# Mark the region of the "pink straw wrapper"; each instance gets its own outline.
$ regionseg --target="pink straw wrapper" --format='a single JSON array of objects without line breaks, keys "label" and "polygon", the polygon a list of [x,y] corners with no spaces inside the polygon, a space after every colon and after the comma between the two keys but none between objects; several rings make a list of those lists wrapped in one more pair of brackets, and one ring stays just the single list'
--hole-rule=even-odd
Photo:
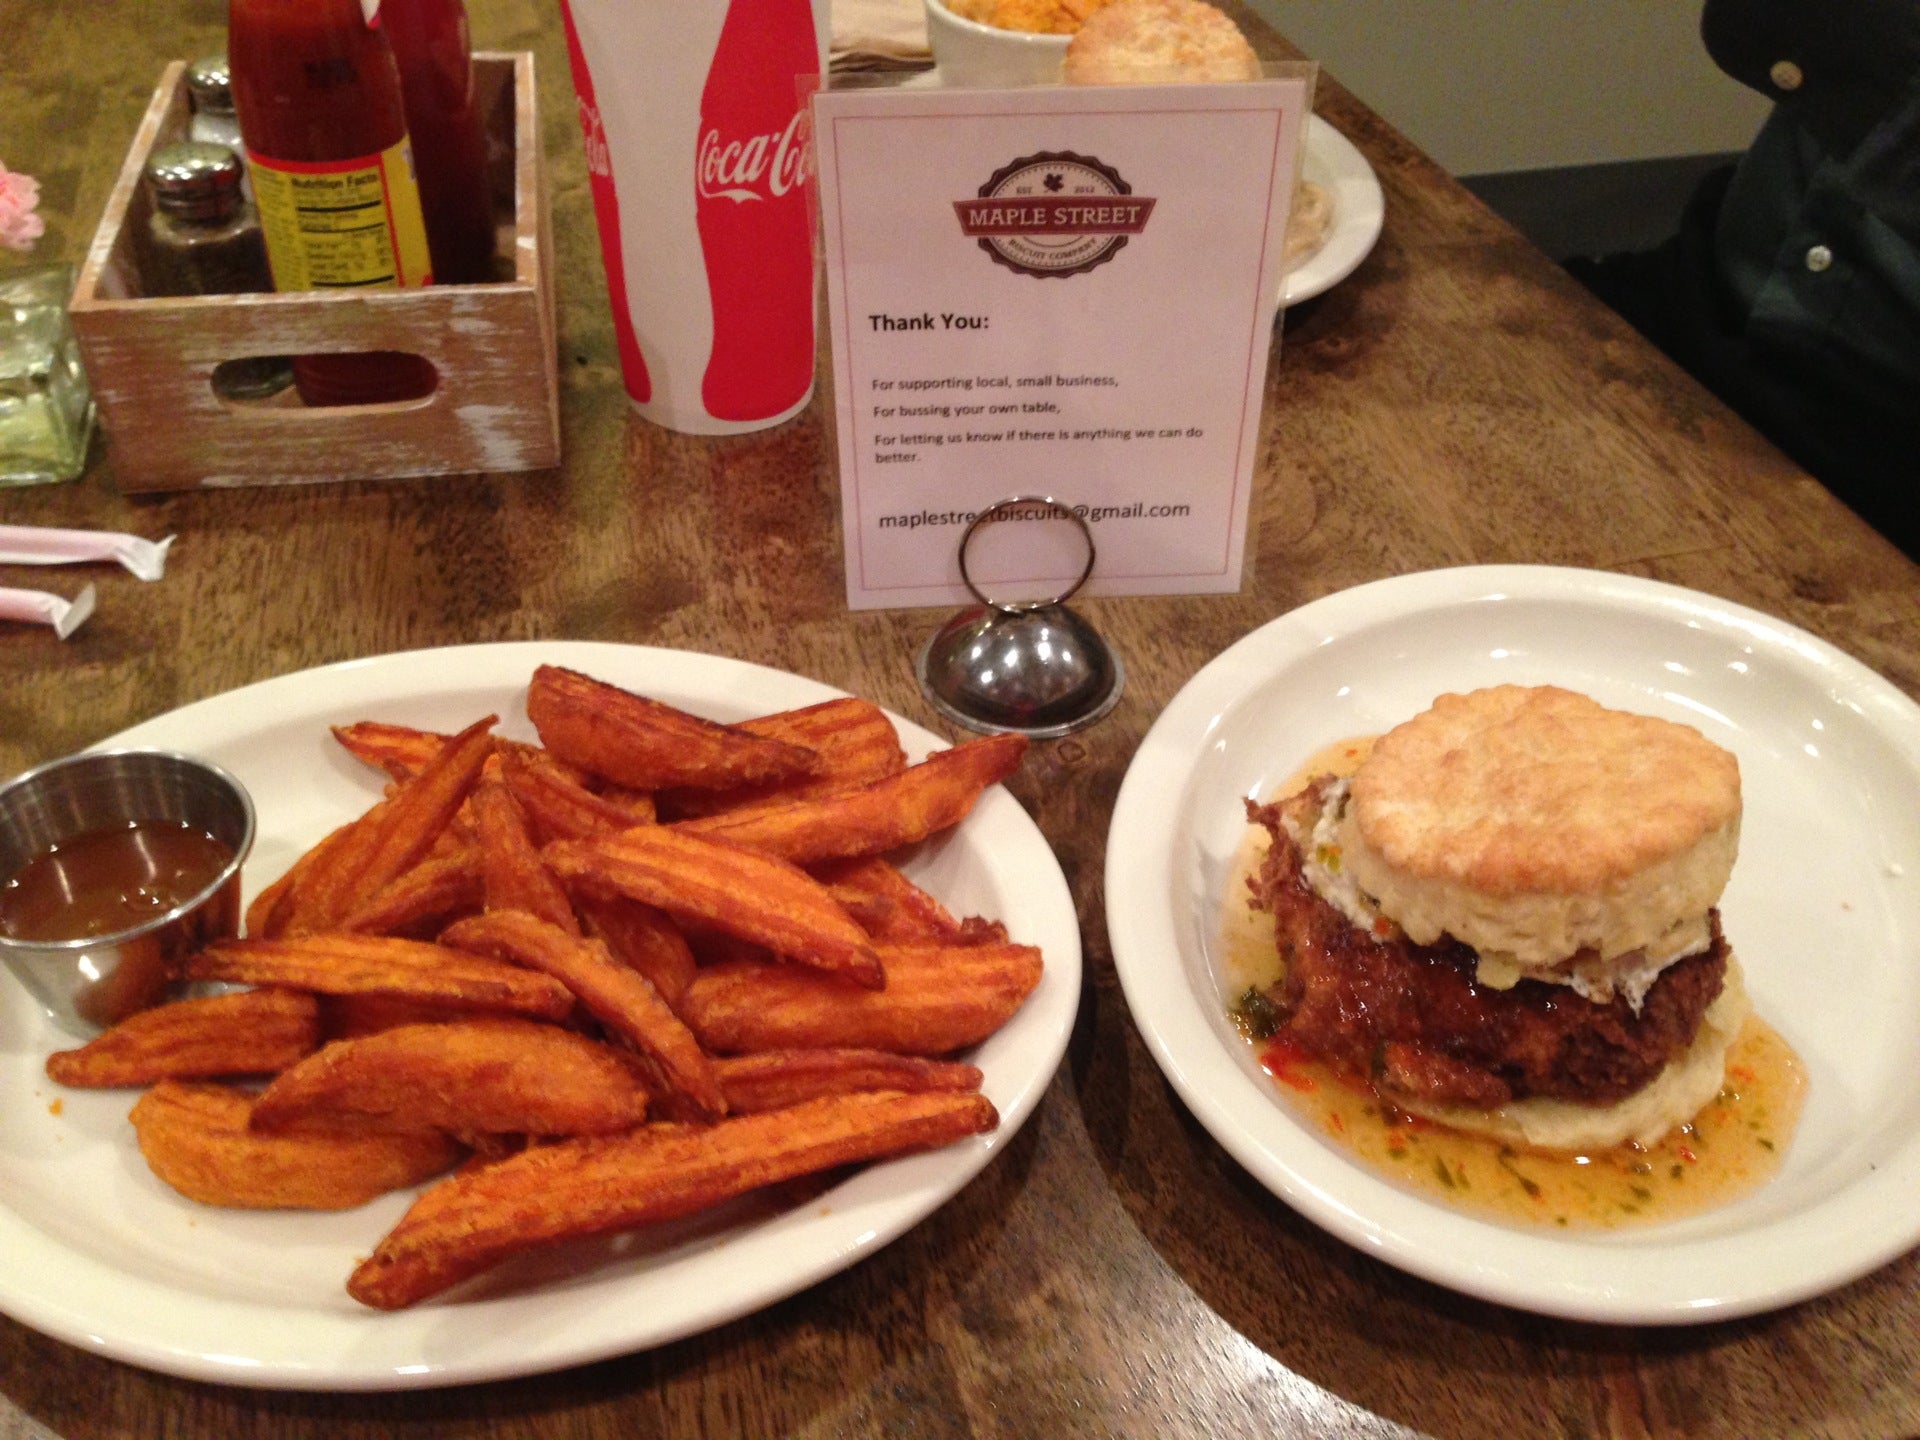
[{"label": "pink straw wrapper", "polygon": [[0,525],[0,563],[39,565],[109,561],[118,563],[144,582],[162,579],[166,555],[174,537],[170,536],[156,542],[129,534],[30,526]]},{"label": "pink straw wrapper", "polygon": [[95,587],[89,584],[70,602],[57,595],[45,592],[0,588],[0,620],[51,625],[59,639],[65,640],[92,614],[95,603]]}]

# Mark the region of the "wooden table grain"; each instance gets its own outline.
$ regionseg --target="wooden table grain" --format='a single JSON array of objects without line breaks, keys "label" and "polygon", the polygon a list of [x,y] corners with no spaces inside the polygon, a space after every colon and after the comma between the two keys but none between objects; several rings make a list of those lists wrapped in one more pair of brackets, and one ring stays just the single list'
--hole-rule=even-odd
[{"label": "wooden table grain", "polygon": [[[1291,313],[1268,386],[1249,581],[1237,596],[1089,602],[1084,609],[1125,658],[1126,697],[1097,729],[1036,747],[1012,786],[1059,854],[1080,912],[1088,968],[1066,1063],[1033,1119],[978,1181],[875,1257],[761,1313],[652,1351],[528,1380],[373,1396],[258,1392],[151,1375],[0,1320],[0,1438],[520,1436],[551,1440],[638,1436],[1587,1436],[1899,1436],[1920,1433],[1920,1254],[1782,1313],[1688,1329],[1615,1328],[1550,1321],[1458,1296],[1388,1268],[1318,1231],[1250,1179],[1201,1128],[1162,1079],[1124,1007],[1106,938],[1101,883],[1107,821],[1129,757],[1159,709],[1209,657],[1269,618],[1349,585],[1428,568],[1507,561],[1596,568],[1684,584],[1776,614],[1833,642],[1920,697],[1920,571],[1655,352],[1333,79],[1323,76],[1317,108],[1365,152],[1386,189],[1385,233],[1353,279]],[[70,642],[29,626],[0,628],[0,775],[63,754],[186,702],[313,665],[450,642],[588,638],[710,651],[799,671],[941,728],[915,690],[910,659],[939,612],[848,613],[843,600],[830,415],[820,403],[776,431],[714,441],[675,436],[634,419],[622,393],[558,17],[536,0],[473,0],[478,43],[538,54],[557,243],[565,464],[557,471],[123,499],[113,480],[139,467],[138,450],[108,447],[76,484],[0,495],[0,520],[180,535],[162,584],[98,570],[99,612]],[[225,8],[211,0],[67,7],[0,0],[0,157],[42,179],[48,256],[78,260],[162,61],[218,47]],[[44,585],[47,574],[0,567],[0,584]],[[1274,55],[1286,45],[1243,16]]]}]

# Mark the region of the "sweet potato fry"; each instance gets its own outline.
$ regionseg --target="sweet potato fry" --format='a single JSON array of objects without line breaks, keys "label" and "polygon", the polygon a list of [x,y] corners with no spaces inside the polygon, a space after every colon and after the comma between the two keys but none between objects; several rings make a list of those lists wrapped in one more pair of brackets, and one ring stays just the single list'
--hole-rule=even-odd
[{"label": "sweet potato fry", "polygon": [[590,894],[626,896],[769,947],[782,957],[874,987],[885,982],[864,932],[816,881],[784,860],[655,825],[592,840],[560,842],[546,848],[545,859],[568,887]]},{"label": "sweet potato fry", "polygon": [[372,993],[316,996],[319,1008],[321,1038],[324,1042],[372,1034],[406,1025],[453,1022],[471,1019],[500,1018],[507,1013],[497,1010]]},{"label": "sweet potato fry", "polygon": [[881,857],[864,857],[826,863],[809,869],[875,940],[902,944],[925,943],[962,945],[1000,943],[1008,939],[1004,924],[975,917],[958,920],[936,899],[914,883],[895,866]]},{"label": "sweet potato fry", "polygon": [[974,1092],[882,1093],[830,1097],[768,1115],[731,1118],[712,1126],[653,1125],[624,1136],[569,1141],[533,1149],[493,1165],[451,1177],[425,1193],[348,1281],[348,1293],[369,1306],[396,1310],[432,1296],[525,1248],[620,1230],[690,1214],[759,1187],[841,1165],[937,1146],[992,1129],[998,1121],[990,1101]]},{"label": "sweet potato fry", "polygon": [[463,842],[423,859],[345,917],[339,928],[345,932],[375,935],[407,935],[439,928],[453,918],[480,908],[484,897],[483,859],[477,847]]},{"label": "sweet potato fry", "polygon": [[892,722],[876,704],[856,697],[846,696],[808,706],[740,721],[737,727],[749,733],[813,749],[819,755],[818,776],[821,784],[863,783],[904,769],[907,760]]},{"label": "sweet potato fry", "polygon": [[418,773],[441,751],[448,737],[442,734],[400,725],[371,721],[331,727],[331,732],[340,745],[363,763],[386,772],[393,780],[405,780]]},{"label": "sweet potato fry", "polygon": [[522,910],[493,910],[457,923],[440,937],[444,944],[519,963],[554,977],[569,989],[610,1034],[624,1040],[649,1059],[663,1085],[685,1102],[690,1118],[714,1119],[725,1113],[725,1101],[710,1061],[687,1028],[644,975],[616,962],[600,940],[584,939]]},{"label": "sweet potato fry", "polygon": [[643,807],[631,799],[622,803],[595,794],[551,765],[510,752],[502,758],[501,778],[528,819],[530,831],[541,843],[615,833],[653,820],[651,806]]},{"label": "sweet potato fry", "polygon": [[808,706],[766,714],[738,722],[736,727],[749,733],[810,748],[818,752],[828,768],[837,770],[843,778],[872,778],[904,768],[905,758],[892,723],[878,706],[859,697],[843,696]]},{"label": "sweet potato fry", "polygon": [[614,960],[644,975],[669,1005],[675,1007],[697,970],[695,958],[679,926],[663,910],[623,896],[610,898],[575,897],[575,907],[589,931],[606,945]]},{"label": "sweet potato fry", "polygon": [[854,856],[877,854],[916,842],[965,818],[986,787],[1011,775],[1028,746],[1024,735],[996,735],[936,752],[921,763],[860,788],[808,800],[759,805],[678,823],[672,828],[684,833],[725,840],[802,864]]},{"label": "sweet potato fry", "polygon": [[503,783],[488,781],[477,787],[471,801],[481,856],[486,910],[525,911],[577,937],[581,929],[567,896],[541,858],[529,834],[524,814]]},{"label": "sweet potato fry", "polygon": [[703,969],[686,991],[682,1007],[688,1023],[707,1050],[722,1054],[794,1049],[871,1048],[912,1055],[939,1056],[979,1043],[1007,1022],[1038,983],[1042,969],[1041,953],[1032,947],[1006,944],[958,947],[876,946],[887,978],[884,990],[860,991],[837,980],[789,966],[736,962]]},{"label": "sweet potato fry", "polygon": [[319,1126],[273,1136],[249,1131],[252,1100],[241,1091],[223,1086],[166,1080],[144,1094],[130,1112],[141,1151],[156,1176],[182,1194],[201,1203],[225,1207],[336,1210],[354,1208],[390,1190],[412,1186],[453,1166],[461,1150],[451,1138],[434,1130],[372,1130]]},{"label": "sweet potato fry", "polygon": [[[446,734],[376,721],[364,721],[331,728],[336,740],[356,758],[374,768],[384,770],[395,780],[406,780],[422,771],[453,737]],[[546,753],[541,747],[496,736],[495,743],[497,756],[513,755],[551,765],[576,783],[586,784],[586,773]]]},{"label": "sweet potato fry", "polygon": [[866,1049],[826,1049],[769,1052],[718,1059],[715,1063],[730,1114],[748,1114],[784,1109],[829,1095],[886,1090],[908,1092],[939,1090],[979,1090],[983,1077],[978,1067]]},{"label": "sweet potato fry", "polygon": [[681,928],[698,968],[738,961],[752,961],[758,963],[778,963],[779,957],[765,946],[728,934],[691,923],[684,923]]},{"label": "sweet potato fry", "polygon": [[256,894],[247,906],[244,917],[244,932],[250,936],[269,937],[278,933],[290,908],[292,892],[302,866],[315,852],[309,849],[288,870]]},{"label": "sweet potato fry", "polygon": [[354,823],[340,841],[310,868],[295,887],[288,934],[315,933],[333,928],[356,906],[360,897],[378,892],[428,853],[472,788],[495,744],[489,732],[498,719],[490,715],[454,737],[418,775],[399,786],[391,798]]},{"label": "sweet potato fry", "polygon": [[652,791],[618,784],[604,783],[598,789],[596,797],[603,803],[625,813],[628,818],[626,829],[632,825],[657,823],[658,816],[656,800]]},{"label": "sweet potato fry", "polygon": [[391,937],[327,934],[266,941],[242,940],[218,943],[187,960],[186,977],[258,985],[276,985],[334,995],[370,993],[482,1007],[551,1019],[565,1018],[573,1008],[574,996],[551,977],[431,944]]},{"label": "sweet potato fry", "polygon": [[676,819],[706,815],[779,797],[795,801],[865,784],[903,770],[906,759],[892,722],[877,705],[854,697],[843,697],[810,706],[738,722],[735,729],[809,748],[818,756],[813,774],[798,780],[757,785],[721,791],[673,790],[660,797],[662,812]]},{"label": "sweet potato fry", "polygon": [[301,935],[327,929],[370,893],[355,880],[391,813],[398,787],[390,787],[385,796],[357,818],[335,829],[291,867],[292,886],[272,908],[265,928],[257,932],[262,939]]},{"label": "sweet potato fry", "polygon": [[813,750],[715,723],[575,672],[543,665],[534,672],[527,698],[527,713],[549,751],[611,782],[650,791],[666,786],[721,788],[799,777],[811,773],[816,759]]},{"label": "sweet potato fry", "polygon": [[519,1019],[499,1018],[400,1027],[333,1043],[277,1076],[256,1099],[251,1122],[255,1130],[270,1133],[320,1117],[354,1117],[390,1128],[431,1127],[449,1132],[548,1135],[602,1134],[630,1128],[645,1119],[649,1094],[634,1066],[617,1050],[568,1030]]},{"label": "sweet potato fry", "polygon": [[276,1073],[310,1054],[319,1044],[318,1004],[312,994],[275,988],[260,989],[180,1000],[131,1015],[77,1049],[51,1053],[45,1067],[50,1079],[67,1086],[95,1088],[150,1085],[164,1079],[195,1079]]},{"label": "sweet potato fry", "polygon": [[[369,818],[365,815],[337,827],[296,859],[281,876],[258,893],[248,905],[245,915],[245,932],[256,938],[275,938],[285,932],[293,917],[298,888],[314,867],[330,863],[332,856],[354,830]],[[376,809],[388,802],[377,802]]]}]

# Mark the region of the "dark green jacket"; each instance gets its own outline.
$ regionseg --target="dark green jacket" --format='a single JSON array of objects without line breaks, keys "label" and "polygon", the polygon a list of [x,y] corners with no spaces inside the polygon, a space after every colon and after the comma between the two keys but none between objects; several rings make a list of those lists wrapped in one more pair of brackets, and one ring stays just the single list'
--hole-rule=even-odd
[{"label": "dark green jacket", "polygon": [[1568,262],[1572,272],[1818,479],[1915,558],[1920,558],[1920,0],[1706,0],[1701,28],[1708,51],[1724,71],[1776,101],[1773,113],[1740,163],[1711,175],[1690,202],[1677,236],[1654,251]]},{"label": "dark green jacket", "polygon": [[[1787,378],[1853,390],[1865,405],[1893,412],[1920,408],[1920,4],[1913,0],[1846,0],[1838,5],[1780,0],[1708,0],[1701,25],[1708,52],[1726,73],[1777,101],[1773,114],[1731,178],[1716,217],[1713,244],[1718,270],[1757,362],[1776,364]],[[1909,459],[1920,499],[1920,454]]]}]

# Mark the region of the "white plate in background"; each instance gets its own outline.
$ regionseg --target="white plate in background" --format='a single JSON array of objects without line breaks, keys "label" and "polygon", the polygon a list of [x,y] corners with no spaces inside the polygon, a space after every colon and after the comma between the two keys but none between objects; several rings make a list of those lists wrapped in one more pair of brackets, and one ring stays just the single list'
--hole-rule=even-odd
[{"label": "white plate in background", "polygon": [[1324,244],[1283,277],[1280,303],[1283,308],[1316,297],[1348,277],[1372,251],[1384,224],[1384,196],[1376,174],[1361,152],[1337,128],[1318,116],[1308,116],[1301,178],[1329,190],[1333,204],[1330,230]]}]

